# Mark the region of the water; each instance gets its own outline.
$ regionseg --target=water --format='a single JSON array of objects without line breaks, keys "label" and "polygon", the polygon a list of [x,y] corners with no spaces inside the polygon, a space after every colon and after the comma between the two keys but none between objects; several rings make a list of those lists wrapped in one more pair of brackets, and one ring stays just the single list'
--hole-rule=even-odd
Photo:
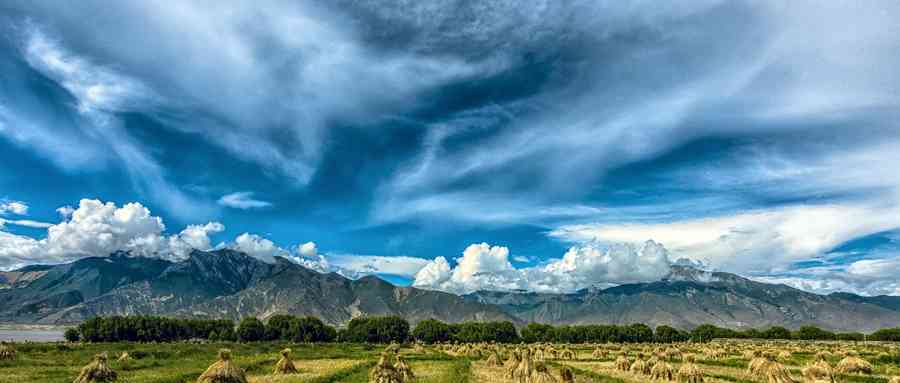
[{"label": "water", "polygon": [[26,341],[35,342],[52,342],[64,340],[63,334],[63,330],[16,330],[0,329],[0,341],[9,341],[22,342]]}]

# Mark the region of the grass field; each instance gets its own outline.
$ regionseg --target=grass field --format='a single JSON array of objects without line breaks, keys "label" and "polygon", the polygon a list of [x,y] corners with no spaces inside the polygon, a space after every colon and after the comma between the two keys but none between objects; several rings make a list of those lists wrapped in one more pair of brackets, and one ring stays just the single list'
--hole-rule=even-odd
[{"label": "grass field", "polygon": [[[185,343],[163,344],[47,344],[15,344],[16,356],[14,360],[0,360],[0,383],[70,383],[95,354],[106,352],[110,357],[110,367],[118,373],[120,382],[137,383],[170,383],[193,382],[217,357],[218,349],[231,348],[234,363],[246,371],[249,381],[256,383],[333,383],[368,382],[369,373],[384,350],[382,346],[338,344],[291,344],[269,343],[247,344],[189,344]],[[639,358],[644,361],[667,363],[675,372],[691,360],[701,369],[704,382],[767,382],[766,378],[747,373],[747,366],[754,357],[765,357],[782,367],[796,382],[803,382],[803,368],[820,359],[836,368],[846,356],[857,357],[871,364],[872,372],[863,374],[832,372],[836,382],[888,382],[891,377],[900,375],[900,347],[893,345],[868,345],[845,343],[817,344],[795,342],[779,343],[726,342],[701,345],[688,344],[674,345],[531,345],[534,361],[547,366],[547,375],[561,382],[560,367],[570,367],[578,382],[611,383],[632,383],[653,381],[647,374],[616,369],[616,361],[624,358],[630,364]],[[516,383],[506,366],[490,365],[486,359],[495,352],[505,364],[516,353],[524,350],[523,346],[449,345],[422,348],[401,348],[399,353],[409,364],[416,376],[416,383],[461,383],[465,382]],[[290,346],[295,364],[301,373],[287,376],[271,376],[280,349]],[[131,356],[131,360],[118,362],[117,357],[125,351]]]}]

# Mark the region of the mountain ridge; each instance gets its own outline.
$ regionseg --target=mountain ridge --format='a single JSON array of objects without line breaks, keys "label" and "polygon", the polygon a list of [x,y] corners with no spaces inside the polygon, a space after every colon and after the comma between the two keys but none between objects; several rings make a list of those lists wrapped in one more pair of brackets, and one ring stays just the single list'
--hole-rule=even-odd
[{"label": "mountain ridge", "polygon": [[360,315],[401,315],[412,322],[432,318],[448,322],[472,320],[508,320],[520,325],[530,322],[561,324],[618,324],[641,323],[689,328],[706,323],[733,328],[780,326],[792,328],[810,324],[836,331],[867,331],[900,325],[900,296],[865,297],[849,293],[817,294],[802,291],[786,285],[761,283],[730,273],[705,271],[683,266],[673,266],[671,273],[660,281],[628,284],[603,289],[591,288],[564,294],[527,292],[479,291],[464,295],[396,286],[374,275],[352,280],[335,273],[318,273],[282,257],[269,264],[234,250],[223,249],[212,251],[193,251],[183,260],[176,262],[153,258],[137,257],[120,252],[104,257],[89,257],[67,264],[48,266],[32,266],[0,274],[0,322],[62,324],[76,323],[97,315],[133,315],[140,314],[188,317],[239,319],[246,316],[268,317],[275,314],[314,315],[336,326]]}]

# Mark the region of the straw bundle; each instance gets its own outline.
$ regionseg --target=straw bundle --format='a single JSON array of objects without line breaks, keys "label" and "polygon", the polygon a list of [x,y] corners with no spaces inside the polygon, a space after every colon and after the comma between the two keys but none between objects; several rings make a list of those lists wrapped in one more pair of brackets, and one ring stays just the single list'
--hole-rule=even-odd
[{"label": "straw bundle", "polygon": [[603,349],[599,348],[597,348],[593,351],[592,356],[592,358],[597,359],[605,359],[607,356],[607,351]]},{"label": "straw bundle", "polygon": [[704,383],[704,374],[700,367],[691,360],[690,361],[686,361],[679,369],[676,375],[676,381],[679,383]]},{"label": "straw bundle", "polygon": [[629,369],[630,372],[636,374],[650,375],[652,367],[641,359],[637,358],[631,365]]},{"label": "straw bundle", "polygon": [[546,366],[543,362],[536,362],[530,377],[526,380],[519,380],[520,382],[539,383],[557,383],[557,381],[552,375],[549,371]]},{"label": "straw bundle", "polygon": [[571,369],[572,368],[570,368],[566,366],[562,366],[561,368],[560,366],[560,372],[561,382],[564,383],[575,383],[575,380],[574,375]]},{"label": "straw bundle", "polygon": [[394,366],[389,363],[388,358],[388,351],[382,354],[378,363],[370,370],[369,377],[369,383],[403,383],[402,377],[394,367]]},{"label": "straw bundle", "polygon": [[410,367],[401,356],[397,355],[396,360],[394,368],[400,376],[401,380],[406,383],[412,382],[415,380],[415,376],[412,371]]},{"label": "straw bundle", "polygon": [[873,370],[872,364],[867,361],[856,356],[848,356],[841,360],[836,367],[836,371],[845,374],[871,374]]},{"label": "straw bundle", "polygon": [[795,383],[795,381],[790,375],[787,369],[781,364],[775,361],[770,361],[766,364],[765,371],[765,378],[768,383]]},{"label": "straw bundle", "polygon": [[887,382],[890,383],[900,383],[900,377],[896,376],[894,377],[893,377]]},{"label": "straw bundle", "polygon": [[294,363],[290,357],[291,349],[287,348],[280,352],[281,357],[276,364],[272,375],[282,375],[295,374],[299,373],[299,372]]},{"label": "straw bundle", "polygon": [[822,359],[819,360],[808,365],[801,370],[806,383],[834,383],[833,371],[830,365]]},{"label": "straw bundle", "polygon": [[105,353],[101,353],[96,355],[93,361],[84,367],[73,383],[88,383],[113,382],[117,380],[117,373],[110,368],[108,364],[108,355]]},{"label": "straw bundle", "polygon": [[617,370],[627,372],[629,369],[631,365],[627,359],[623,356],[619,356],[616,360],[615,362],[615,366]]},{"label": "straw bundle", "polygon": [[131,360],[132,359],[129,353],[127,352],[123,352],[118,358],[117,360],[120,362],[126,362]]},{"label": "straw bundle", "polygon": [[0,344],[0,360],[14,360],[17,354],[16,350],[10,345],[4,344]]},{"label": "straw bundle", "polygon": [[521,362],[521,355],[519,350],[514,350],[511,354],[505,365],[506,371],[506,375],[508,379],[513,379],[515,371],[518,367]]},{"label": "straw bundle", "polygon": [[527,383],[531,382],[531,377],[535,370],[534,365],[532,358],[531,350],[526,348],[523,354],[522,359],[518,366],[513,373],[513,378],[515,382],[520,383]]},{"label": "straw bundle", "polygon": [[655,380],[666,380],[670,381],[674,379],[674,370],[672,366],[666,362],[660,361],[653,366],[651,370],[651,378]]},{"label": "straw bundle", "polygon": [[231,360],[231,352],[227,349],[221,349],[218,354],[218,360],[210,366],[197,380],[198,383],[247,383],[245,372]]}]

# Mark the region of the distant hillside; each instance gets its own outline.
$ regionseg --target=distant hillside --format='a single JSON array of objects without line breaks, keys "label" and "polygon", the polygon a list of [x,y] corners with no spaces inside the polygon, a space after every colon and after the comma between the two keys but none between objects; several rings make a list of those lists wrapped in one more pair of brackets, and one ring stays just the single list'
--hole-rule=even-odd
[{"label": "distant hillside", "polygon": [[657,282],[624,285],[606,289],[589,289],[570,294],[545,294],[521,292],[478,292],[464,296],[392,285],[376,277],[351,280],[336,274],[321,274],[281,258],[271,265],[230,249],[209,252],[195,251],[184,261],[172,262],[117,253],[106,257],[87,258],[68,264],[52,266],[33,266],[10,272],[0,272],[0,322],[55,324],[75,323],[97,315],[151,314],[172,316],[238,319],[245,316],[267,317],[279,313],[316,316],[331,324],[341,324],[359,315],[400,315],[414,322],[429,318],[452,322],[471,320],[509,320],[519,325],[534,321],[553,324],[624,324],[640,322],[654,326],[664,324],[687,329],[705,323],[734,328],[781,326],[793,328],[808,324],[839,331],[871,331],[879,328],[900,326],[900,297],[866,297],[850,294],[816,295],[786,286],[760,283],[729,273],[711,273],[684,267],[675,267],[669,277]]}]

